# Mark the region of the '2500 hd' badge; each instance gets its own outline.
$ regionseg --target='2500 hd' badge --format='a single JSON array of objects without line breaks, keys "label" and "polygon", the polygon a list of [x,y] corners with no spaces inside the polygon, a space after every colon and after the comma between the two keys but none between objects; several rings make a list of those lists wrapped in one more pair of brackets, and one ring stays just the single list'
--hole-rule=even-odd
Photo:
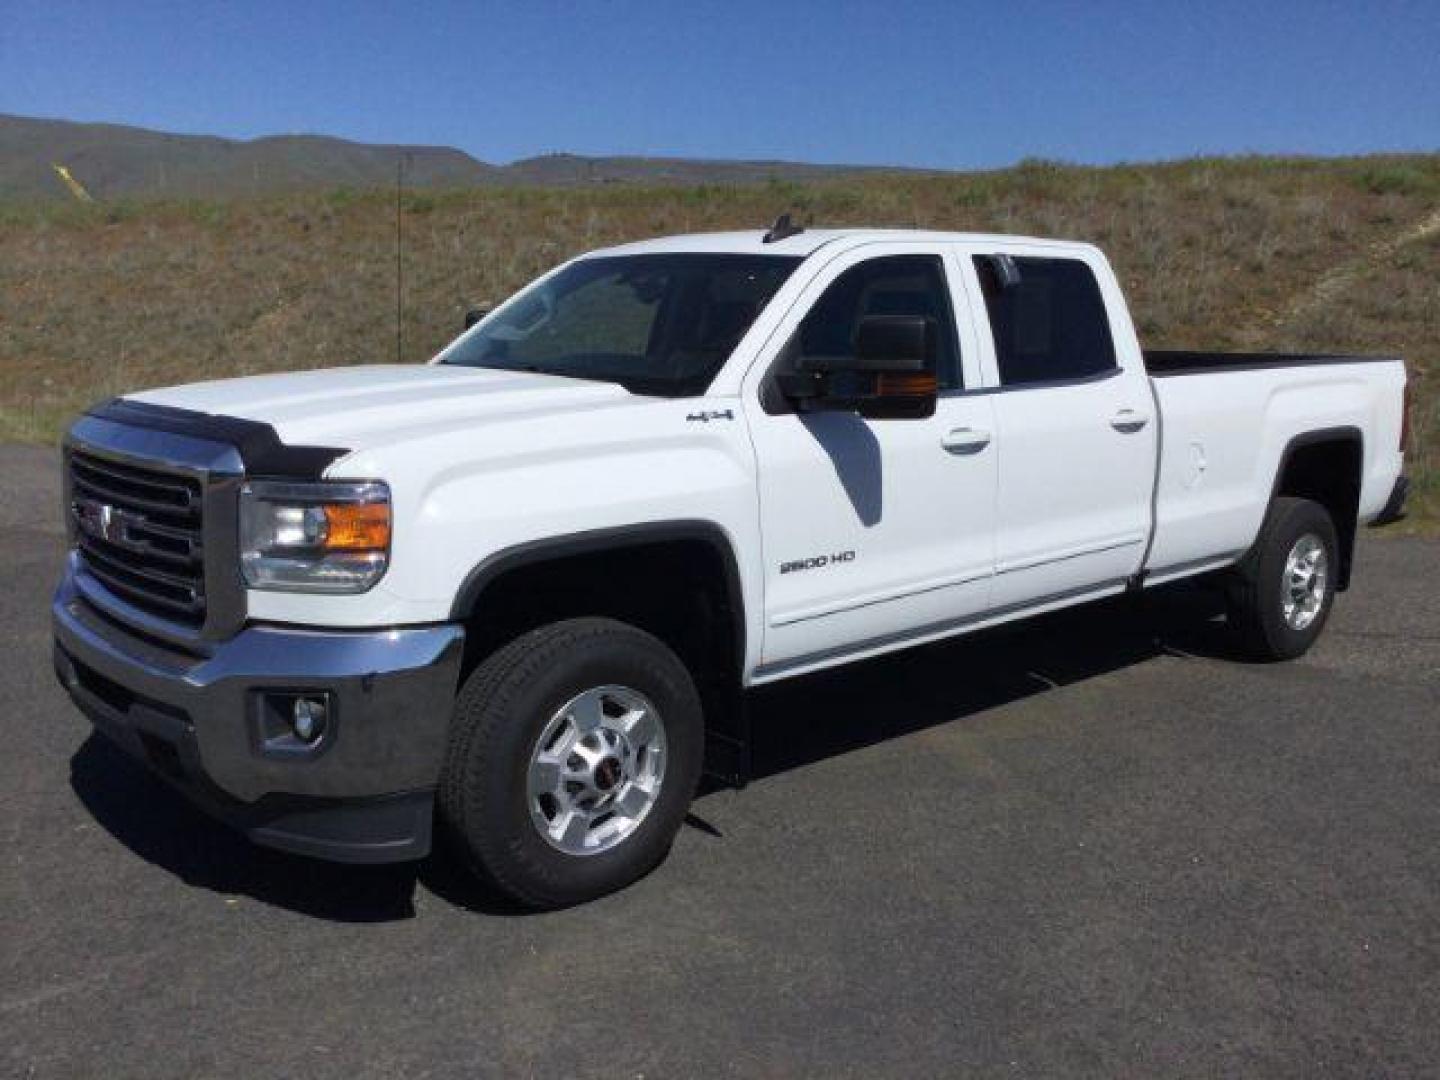
[{"label": "'2500 hd' badge", "polygon": [[856,557],[856,553],[852,549],[826,555],[822,555],[781,563],[778,571],[783,574],[815,569],[853,561]]}]

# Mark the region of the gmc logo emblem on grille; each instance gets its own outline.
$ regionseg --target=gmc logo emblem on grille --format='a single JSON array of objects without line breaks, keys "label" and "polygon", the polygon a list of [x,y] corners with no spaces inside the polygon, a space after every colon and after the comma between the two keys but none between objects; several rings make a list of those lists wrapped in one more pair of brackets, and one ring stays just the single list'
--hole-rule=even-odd
[{"label": "gmc logo emblem on grille", "polygon": [[91,536],[122,546],[131,546],[133,542],[130,537],[128,527],[130,520],[133,516],[111,505],[87,498],[75,499],[73,510],[77,523],[82,531]]}]

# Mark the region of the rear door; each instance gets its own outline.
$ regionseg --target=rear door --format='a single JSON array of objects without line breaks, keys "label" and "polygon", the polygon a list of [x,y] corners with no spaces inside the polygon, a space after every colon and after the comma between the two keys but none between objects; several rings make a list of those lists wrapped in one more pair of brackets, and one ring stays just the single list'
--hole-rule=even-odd
[{"label": "rear door", "polygon": [[1104,586],[1117,586],[1140,569],[1149,533],[1156,450],[1154,405],[1133,332],[1112,333],[1109,310],[1124,311],[1117,285],[1102,259],[1078,251],[1057,256],[1053,249],[1020,247],[1006,250],[967,248],[966,271],[973,276],[990,334],[983,344],[1000,448],[996,510],[996,578],[991,604],[998,609],[1057,600]]},{"label": "rear door", "polygon": [[[765,628],[760,680],[884,648],[982,613],[988,605],[992,570],[997,453],[991,397],[964,392],[979,380],[978,346],[972,319],[956,320],[955,310],[969,310],[956,259],[944,244],[873,243],[840,254],[822,268],[778,326],[746,380],[745,407],[759,466],[759,490],[765,569]],[[921,315],[936,320],[941,343],[936,364],[941,390],[935,416],[923,419],[865,419],[852,412],[796,413],[776,391],[773,376],[805,353],[834,354],[850,350],[859,319],[875,315]]]}]

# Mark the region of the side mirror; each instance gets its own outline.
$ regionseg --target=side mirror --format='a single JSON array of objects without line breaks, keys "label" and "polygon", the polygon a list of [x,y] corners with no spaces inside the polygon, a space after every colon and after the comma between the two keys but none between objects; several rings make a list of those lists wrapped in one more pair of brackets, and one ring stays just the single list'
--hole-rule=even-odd
[{"label": "side mirror", "polygon": [[936,327],[933,320],[924,316],[871,316],[863,318],[856,332],[854,364],[846,366],[851,370],[877,373],[900,372],[922,372],[934,355]]},{"label": "side mirror", "polygon": [[493,309],[493,305],[488,303],[483,303],[467,310],[464,317],[464,329],[467,330],[489,315]]},{"label": "side mirror", "polygon": [[857,329],[853,356],[809,358],[797,373],[778,377],[779,389],[799,411],[853,411],[868,419],[922,419],[934,415],[938,390],[934,364],[937,338],[937,323],[928,317],[895,315],[864,317]]}]

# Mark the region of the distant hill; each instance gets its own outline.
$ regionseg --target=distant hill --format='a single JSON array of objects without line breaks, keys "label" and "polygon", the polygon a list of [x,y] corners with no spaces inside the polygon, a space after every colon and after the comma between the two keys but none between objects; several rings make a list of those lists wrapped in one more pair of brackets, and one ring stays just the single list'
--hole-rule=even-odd
[{"label": "distant hill", "polygon": [[397,162],[404,156],[407,187],[458,188],[481,186],[579,186],[620,183],[685,184],[762,182],[770,179],[809,180],[882,170],[866,167],[758,161],[544,155],[497,167],[450,147],[363,144],[319,135],[283,135],[245,141],[206,136],[173,134],[126,126],[28,118],[0,114],[0,199],[68,198],[68,193],[51,166],[64,164],[97,200],[122,196],[211,198],[323,188],[373,188],[394,185]]},{"label": "distant hill", "polygon": [[372,146],[312,135],[283,136],[241,141],[206,136],[178,135],[125,126],[36,119],[0,115],[0,198],[68,197],[51,164],[64,164],[96,199],[137,195],[225,197],[323,186],[371,187],[394,183],[397,157],[408,153],[407,182],[416,186],[468,186],[483,182],[492,168],[455,149],[435,147]]}]

